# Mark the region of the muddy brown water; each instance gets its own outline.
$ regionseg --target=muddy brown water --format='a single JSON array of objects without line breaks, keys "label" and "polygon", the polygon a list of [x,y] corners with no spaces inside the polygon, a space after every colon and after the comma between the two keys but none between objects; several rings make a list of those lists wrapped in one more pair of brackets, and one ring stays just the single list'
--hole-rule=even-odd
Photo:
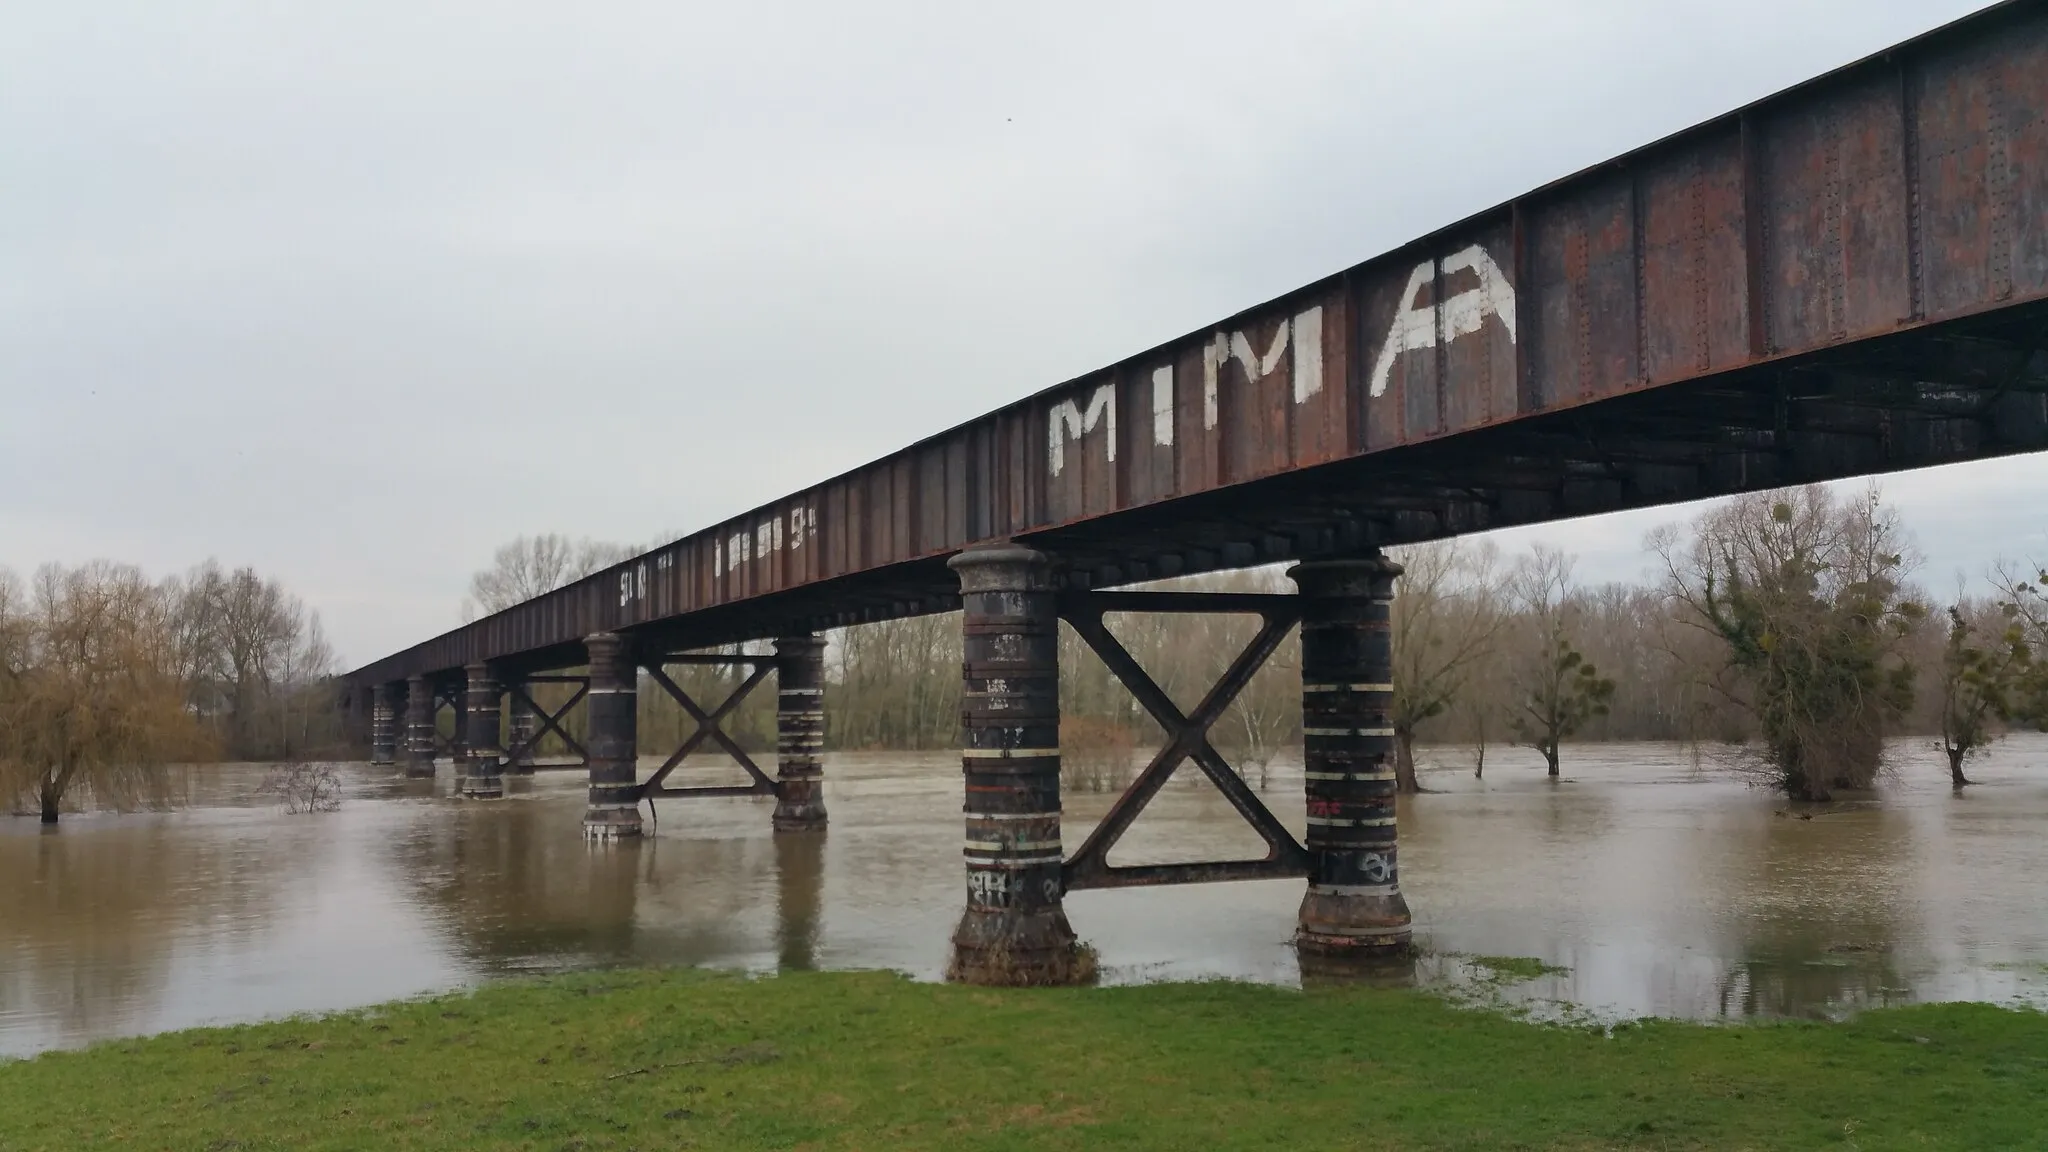
[{"label": "muddy brown water", "polygon": [[[184,808],[168,813],[71,815],[52,833],[29,818],[0,816],[0,1055],[18,1055],[115,1036],[363,1005],[514,974],[619,964],[708,965],[746,969],[890,968],[937,979],[963,898],[959,761],[945,754],[846,754],[828,758],[828,834],[774,837],[766,799],[665,802],[647,842],[623,849],[588,849],[580,834],[581,774],[555,771],[513,781],[503,802],[459,801],[447,766],[432,783],[350,764],[346,804],[334,814],[288,815],[254,795],[264,769],[241,765],[190,770]],[[2048,736],[2011,738],[1971,769],[1981,784],[1955,795],[1937,755],[1919,742],[1896,747],[1899,773],[1872,796],[1801,811],[1675,746],[1631,744],[1570,748],[1564,781],[1549,782],[1530,753],[1493,749],[1484,781],[1472,778],[1469,750],[1439,749],[1424,755],[1426,795],[1402,802],[1403,885],[1415,911],[1423,981],[1457,980],[1473,956],[1531,956],[1568,970],[1512,986],[1506,996],[1610,1017],[1836,1015],[1869,1005],[1952,999],[2048,1003]],[[1289,943],[1302,884],[1295,880],[1071,894],[1068,915],[1114,982],[1221,976],[1289,984],[1301,978]],[[1260,844],[1208,785],[1175,781],[1130,832],[1115,862],[1256,855]],[[1280,762],[1263,790],[1270,806],[1301,833],[1300,767]],[[1110,797],[1069,796],[1065,835],[1075,845]]]}]

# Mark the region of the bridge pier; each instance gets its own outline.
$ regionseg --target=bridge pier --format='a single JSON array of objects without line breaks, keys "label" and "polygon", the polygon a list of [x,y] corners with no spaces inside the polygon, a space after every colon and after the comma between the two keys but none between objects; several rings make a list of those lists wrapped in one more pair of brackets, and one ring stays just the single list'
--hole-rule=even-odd
[{"label": "bridge pier", "polygon": [[813,635],[784,637],[775,641],[778,698],[777,721],[778,753],[777,803],[771,820],[777,832],[823,829],[828,823],[822,788],[822,752],[825,722],[823,707],[825,641]]},{"label": "bridge pier", "polygon": [[474,799],[495,799],[503,796],[501,760],[499,744],[502,715],[502,690],[487,664],[470,664],[466,670],[467,694],[464,712],[468,773],[462,777],[462,796]]},{"label": "bridge pier", "polygon": [[504,772],[509,775],[532,775],[535,759],[533,750],[536,716],[531,698],[532,686],[521,681],[517,686],[518,691],[508,693],[508,746],[514,750],[505,763]]},{"label": "bridge pier", "polygon": [[[440,699],[445,700],[451,713],[451,725],[448,740],[448,751],[452,763],[456,794],[460,796],[469,772],[467,735],[466,682],[458,682],[458,686],[439,688]],[[436,706],[436,724],[438,732],[439,702]]]},{"label": "bridge pier", "polygon": [[390,683],[379,683],[373,689],[371,746],[370,751],[370,763],[374,765],[390,765],[396,761],[396,719],[394,713],[394,690]]},{"label": "bridge pier", "polygon": [[423,676],[415,675],[407,681],[405,737],[405,769],[407,777],[432,779],[434,772],[435,701],[433,691]]},{"label": "bridge pier", "polygon": [[637,664],[628,649],[626,639],[614,633],[598,633],[585,638],[589,669],[589,688],[586,706],[589,791],[584,826],[587,839],[604,841],[642,835],[637,786]]},{"label": "bridge pier", "polygon": [[1399,565],[1378,553],[1366,559],[1305,562],[1288,571],[1302,597],[1301,663],[1309,883],[1298,914],[1297,948],[1313,955],[1367,957],[1402,953],[1410,944],[1410,911],[1398,885],[1395,774],[1392,766],[1390,609]]},{"label": "bridge pier", "polygon": [[1058,620],[1054,581],[1045,555],[1019,545],[1004,543],[967,550],[949,561],[961,581],[963,612],[963,693],[962,718],[967,906],[952,938],[951,979],[986,985],[1069,984],[1087,973],[1063,907],[1057,642]]}]

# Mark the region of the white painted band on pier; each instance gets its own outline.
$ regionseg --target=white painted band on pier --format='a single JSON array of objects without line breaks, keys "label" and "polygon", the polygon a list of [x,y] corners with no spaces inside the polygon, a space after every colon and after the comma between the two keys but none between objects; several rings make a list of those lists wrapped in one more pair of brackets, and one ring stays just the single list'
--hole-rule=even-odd
[{"label": "white painted band on pier", "polygon": [[1396,824],[1396,817],[1340,818],[1309,816],[1306,821],[1308,825],[1323,827],[1363,827],[1392,826]]},{"label": "white painted band on pier", "polygon": [[1392,683],[1320,683],[1318,684],[1304,684],[1303,691],[1309,693],[1391,692],[1393,688]]},{"label": "white painted band on pier", "polygon": [[1048,851],[1058,855],[1062,848],[1062,842],[1056,838],[1052,840],[1026,841],[1022,840],[1007,844],[1000,841],[967,841],[964,849],[969,852],[1004,853],[1014,855],[1018,853],[1042,853]]},{"label": "white painted band on pier", "polygon": [[1307,772],[1304,777],[1308,780],[1331,781],[1354,781],[1369,782],[1392,781],[1397,779],[1396,773],[1390,769],[1367,772]]},{"label": "white painted band on pier", "polygon": [[1395,734],[1391,727],[1375,727],[1373,728],[1304,728],[1304,736],[1345,738],[1356,737],[1390,737]]},{"label": "white painted band on pier", "polygon": [[962,749],[962,757],[968,759],[1023,759],[1059,756],[1059,748],[1049,748],[966,749]]},{"label": "white painted band on pier", "polygon": [[1015,856],[1017,855],[987,856],[966,852],[962,854],[970,866],[988,868],[1021,868],[1063,863],[1063,858],[1059,852],[1043,855]]}]

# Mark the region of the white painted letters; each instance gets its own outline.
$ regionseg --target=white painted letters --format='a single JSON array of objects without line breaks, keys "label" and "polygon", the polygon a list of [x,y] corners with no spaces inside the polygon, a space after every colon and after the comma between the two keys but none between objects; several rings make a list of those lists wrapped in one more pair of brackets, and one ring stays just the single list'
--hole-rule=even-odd
[{"label": "white painted letters", "polygon": [[1154,370],[1152,378],[1153,424],[1153,437],[1155,445],[1170,446],[1174,443],[1174,370],[1172,364]]},{"label": "white painted letters", "polygon": [[746,562],[764,558],[777,551],[799,549],[817,536],[817,519],[815,507],[799,506],[786,513],[775,513],[761,522],[750,532],[744,530],[733,532],[722,541],[714,539],[713,569],[715,576],[738,570]]},{"label": "white painted letters", "polygon": [[1065,463],[1065,442],[1070,438],[1078,441],[1099,424],[1106,424],[1107,460],[1114,463],[1116,455],[1115,385],[1106,383],[1098,387],[1092,394],[1084,411],[1076,400],[1068,399],[1054,404],[1050,410],[1048,429],[1048,463],[1051,474],[1057,476],[1062,473]]},{"label": "white painted letters", "polygon": [[[1511,342],[1517,338],[1514,289],[1483,247],[1475,244],[1440,261],[1425,261],[1413,269],[1374,367],[1369,394],[1377,398],[1385,393],[1394,364],[1404,353],[1436,346],[1440,328],[1445,344],[1479,330],[1489,314],[1500,319]],[[1464,271],[1476,273],[1480,284],[1425,309],[1415,306],[1422,290],[1440,274],[1445,276]]]},{"label": "white painted letters", "polygon": [[1221,365],[1235,358],[1248,381],[1257,381],[1274,373],[1291,340],[1295,351],[1292,366],[1293,397],[1297,405],[1323,390],[1322,307],[1317,305],[1281,322],[1263,354],[1257,352],[1244,331],[1218,332],[1204,352],[1204,428],[1214,428],[1218,421],[1218,397]]},{"label": "white painted letters", "polygon": [[623,608],[636,599],[645,599],[648,581],[647,566],[644,561],[632,568],[619,571],[620,593],[619,605]]}]

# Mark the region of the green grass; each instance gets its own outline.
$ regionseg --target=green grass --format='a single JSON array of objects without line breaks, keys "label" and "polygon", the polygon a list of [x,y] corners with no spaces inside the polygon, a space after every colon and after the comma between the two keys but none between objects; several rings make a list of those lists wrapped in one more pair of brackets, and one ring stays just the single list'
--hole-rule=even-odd
[{"label": "green grass", "polygon": [[324,1018],[177,1033],[0,1065],[0,1149],[444,1149],[1100,1149],[1550,1148],[2037,1149],[2048,1147],[2048,1015],[1966,1003],[1869,1012],[1850,1022],[1717,1027],[1657,1022],[1605,1030],[1531,1025],[1408,990],[1345,987],[1298,991],[1225,983],[1005,992],[913,983],[889,974],[795,974],[765,979],[676,970],[568,976]]},{"label": "green grass", "polygon": [[1491,956],[1472,956],[1467,958],[1469,963],[1485,971],[1484,980],[1495,983],[1513,983],[1525,981],[1548,975],[1561,975],[1570,973],[1570,967],[1553,965],[1535,958]]}]

